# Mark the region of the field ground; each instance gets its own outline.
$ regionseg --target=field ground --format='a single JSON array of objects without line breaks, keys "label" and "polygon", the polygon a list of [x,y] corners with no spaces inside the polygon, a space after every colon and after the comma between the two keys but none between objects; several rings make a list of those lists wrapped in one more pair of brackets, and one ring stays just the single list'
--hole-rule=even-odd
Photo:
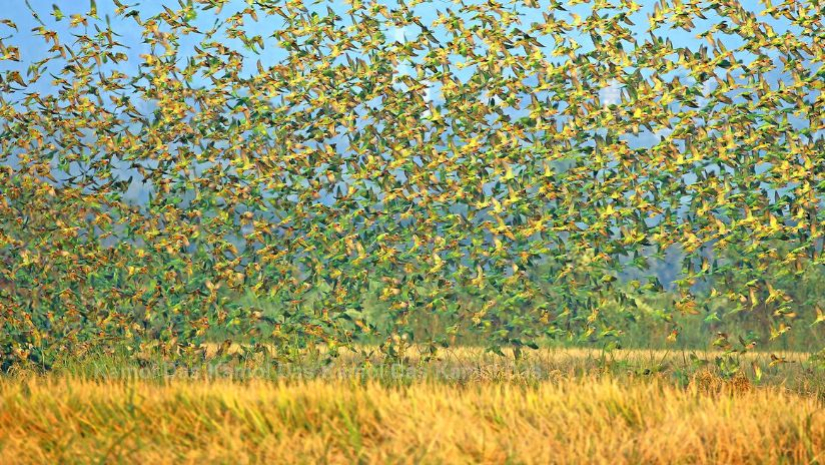
[{"label": "field ground", "polygon": [[424,364],[411,357],[404,366],[385,366],[357,355],[343,356],[330,364],[310,363],[280,371],[233,367],[225,372],[165,370],[157,367],[117,370],[119,363],[107,361],[41,375],[20,372],[0,379],[0,463],[390,463],[812,463],[825,460],[825,380],[805,354],[746,353],[737,359],[743,370],[734,374],[716,361],[722,354],[617,351],[610,354],[578,349],[538,350],[519,362],[465,348],[446,352],[442,359]]}]

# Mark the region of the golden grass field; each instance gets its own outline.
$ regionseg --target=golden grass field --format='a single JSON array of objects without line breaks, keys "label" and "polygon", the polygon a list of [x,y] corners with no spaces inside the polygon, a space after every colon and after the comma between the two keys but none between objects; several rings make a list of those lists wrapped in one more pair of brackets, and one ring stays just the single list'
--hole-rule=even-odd
[{"label": "golden grass field", "polygon": [[425,366],[410,361],[411,369],[370,375],[362,370],[371,366],[355,356],[343,357],[316,377],[297,377],[237,379],[193,376],[96,378],[85,373],[19,374],[0,380],[0,463],[637,463],[814,463],[825,459],[825,418],[817,375],[806,373],[802,354],[784,354],[789,363],[771,365],[767,354],[744,354],[743,366],[765,369],[758,383],[747,368],[739,375],[723,379],[707,367],[697,367],[680,379],[685,354],[634,351],[616,352],[607,361],[596,351],[558,349],[537,352],[525,361],[516,362],[470,350],[456,350]]}]

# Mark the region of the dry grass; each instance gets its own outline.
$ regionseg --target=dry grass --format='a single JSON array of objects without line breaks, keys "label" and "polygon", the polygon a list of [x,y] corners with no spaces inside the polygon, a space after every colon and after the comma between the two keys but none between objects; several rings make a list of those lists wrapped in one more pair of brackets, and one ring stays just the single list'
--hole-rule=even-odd
[{"label": "dry grass", "polygon": [[[571,357],[542,380],[528,382],[485,375],[455,383],[427,379],[395,385],[384,380],[330,379],[265,381],[197,380],[93,380],[60,375],[0,379],[0,463],[283,463],[505,463],[812,463],[825,457],[825,414],[815,396],[795,394],[780,384],[758,386],[743,374],[724,380],[706,368],[693,372],[687,385],[680,386],[664,371],[642,376],[622,376],[601,372],[579,374],[572,362],[586,357],[566,350],[556,355]],[[463,360],[463,364],[483,368],[484,357]],[[647,360],[648,355],[625,354],[627,359]]]}]

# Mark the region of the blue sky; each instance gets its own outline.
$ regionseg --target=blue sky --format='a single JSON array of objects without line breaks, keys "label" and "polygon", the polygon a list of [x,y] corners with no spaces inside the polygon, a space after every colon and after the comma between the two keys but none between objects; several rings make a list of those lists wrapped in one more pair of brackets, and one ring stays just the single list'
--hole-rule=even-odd
[{"label": "blue sky", "polygon": [[[46,42],[31,30],[39,25],[24,0],[0,0],[0,16],[14,21],[19,27],[18,33],[0,24],[0,36],[6,44],[18,46],[21,52],[21,62],[0,61],[0,71],[17,69],[24,77],[29,64],[50,55]],[[267,16],[260,13],[256,22],[247,17],[243,28],[250,36],[262,35],[266,47],[258,54],[246,49],[239,40],[218,36],[214,38],[245,56],[244,72],[251,74],[256,72],[258,60],[264,66],[274,65],[285,58],[286,53],[272,36],[273,31],[283,28],[284,20],[279,16]],[[130,59],[118,65],[119,70],[130,76],[137,74],[142,54],[149,54],[151,50],[141,36],[142,28],[132,18],[116,17],[114,0],[96,0],[98,15],[103,21],[111,21],[113,28],[120,36],[117,40],[127,47],[123,51]],[[86,0],[29,0],[28,3],[48,28],[57,32],[62,43],[71,42],[74,34],[83,33],[83,27],[69,29],[69,17],[74,14],[84,14],[90,10],[90,2]],[[669,39],[677,46],[683,46],[695,51],[708,43],[703,39],[697,38],[696,34],[719,22],[721,18],[712,11],[705,12],[707,20],[695,19],[696,30],[690,32],[680,29],[658,29],[656,35]],[[200,11],[192,23],[202,30],[207,30],[216,22],[246,8],[253,0],[229,0],[218,15],[214,10]],[[430,24],[442,12],[449,8],[456,12],[461,6],[445,0],[431,0],[413,7],[414,13],[420,16],[422,24]],[[165,5],[172,9],[178,9],[178,0],[144,0],[125,11],[137,11],[143,20],[163,11]],[[630,17],[636,25],[629,27],[640,40],[647,40],[648,16],[654,11],[653,2],[642,2],[642,8]],[[523,29],[528,29],[531,23],[543,21],[542,13],[548,10],[549,0],[541,0],[538,9],[506,6],[521,16]],[[326,1],[304,2],[309,9],[325,15],[328,7],[341,16],[344,24],[350,21],[346,13],[350,6],[342,1]],[[553,12],[562,19],[569,19],[574,14],[585,17],[594,11],[590,2],[569,6],[566,1],[562,3],[568,11]],[[194,48],[202,40],[201,36],[194,34],[178,38],[180,45],[178,55],[182,61],[194,53]],[[403,30],[389,26],[384,31],[388,42],[410,39],[418,34],[417,27],[408,27]],[[45,94],[53,92],[50,79],[46,73],[38,82],[29,84],[27,91],[36,91]],[[788,30],[788,21],[759,16],[760,20],[767,22],[780,34]],[[716,34],[728,49],[735,49],[742,44],[739,36]],[[605,88],[599,96],[610,103],[616,103],[620,97],[617,89]],[[740,2],[745,8],[757,13],[765,7],[755,0]],[[539,41],[545,45],[546,56],[552,61],[562,59],[550,57],[552,39],[539,37]],[[572,35],[573,39],[580,43],[585,51],[591,47],[589,37]],[[53,12],[53,3],[68,17],[58,22]],[[433,85],[427,95],[438,102],[438,87]],[[445,31],[436,27],[433,32],[438,40],[445,39]],[[402,64],[396,69],[400,73],[410,73],[410,66]],[[781,71],[768,73],[768,79],[781,79]],[[459,78],[469,77],[471,71],[454,71]],[[23,96],[19,93],[4,96],[13,102]],[[48,69],[56,73],[62,63],[58,60]],[[381,2],[392,10],[399,5],[393,1]],[[203,79],[196,77],[192,85],[208,85]],[[91,23],[87,32],[95,33]],[[481,4],[469,0],[467,4]],[[276,1],[279,6],[286,2]]]},{"label": "blue sky", "polygon": [[[22,63],[0,62],[0,69],[20,69],[24,72],[26,63],[47,56],[48,47],[41,37],[36,37],[31,30],[39,25],[30,12],[23,0],[0,0],[0,16],[14,21],[19,27],[18,33],[0,24],[0,37],[7,37],[6,43],[21,47]],[[259,34],[265,38],[266,48],[258,55],[243,48],[240,41],[223,38],[225,45],[236,49],[249,58],[245,63],[245,71],[253,72],[259,59],[266,67],[277,62],[286,55],[270,34],[284,24],[280,17],[259,15],[259,21],[246,20],[244,28],[251,35]],[[137,70],[141,54],[149,52],[141,37],[141,28],[134,20],[115,16],[115,3],[111,0],[97,0],[98,15],[102,18],[109,17],[117,33],[121,35],[118,40],[129,48],[129,62],[123,65],[123,71],[128,74]],[[31,6],[48,28],[57,32],[63,42],[70,41],[72,32],[83,31],[82,27],[70,31],[68,17],[58,22],[52,12],[52,4],[56,5],[67,16],[89,11],[89,2],[85,0],[28,0]],[[673,43],[695,49],[706,42],[695,37],[696,33],[719,21],[719,17],[709,10],[706,20],[695,20],[697,31],[688,32],[681,29],[657,31],[658,35],[671,39]],[[224,18],[247,7],[247,0],[230,0],[218,16],[213,11],[200,11],[193,23],[197,26],[207,30],[217,18]],[[425,25],[436,19],[437,12],[449,8],[456,12],[460,6],[444,0],[434,0],[412,7],[414,11]],[[178,0],[144,0],[129,10],[137,10],[143,20],[162,11],[165,4],[174,10],[178,8]],[[305,2],[310,9],[324,14],[328,6],[343,18],[345,24],[348,20],[345,13],[350,6],[339,0],[333,1]],[[637,24],[630,29],[642,38],[649,25],[647,17],[653,10],[652,2],[640,2],[645,6],[631,18]],[[547,11],[547,1],[542,1],[540,10],[521,7],[511,7],[521,14],[525,25],[542,20],[541,12]],[[593,11],[589,2],[572,6],[565,6],[569,13],[557,12],[562,18],[567,19],[569,14],[576,14],[585,17]],[[199,40],[198,36],[180,37],[181,56],[186,57]],[[389,27],[386,32],[388,40],[401,40],[402,36],[411,37],[418,32],[408,28],[403,32]],[[788,29],[786,21],[774,20],[768,17],[760,17],[781,33]],[[755,12],[761,11],[764,7],[754,0],[742,1],[745,8]],[[741,42],[737,37],[729,37],[724,41],[728,49],[736,48]],[[590,38],[572,36],[587,50]],[[38,91],[45,91],[49,84],[40,82],[36,87]],[[444,38],[443,31],[434,30],[436,38]],[[387,1],[382,3],[392,8],[398,3]],[[539,39],[547,46],[546,39]],[[468,4],[479,3],[468,0]]]},{"label": "blue sky", "polygon": [[[32,32],[39,24],[23,0],[0,0],[0,18],[7,18],[17,24],[19,32],[0,24],[0,36],[6,44],[20,47],[21,62],[0,61],[0,71],[18,69],[24,77],[30,63],[50,55],[45,41]],[[245,49],[239,40],[215,36],[226,45],[245,55],[244,71],[254,73],[258,59],[265,66],[275,64],[286,56],[285,51],[279,47],[275,38],[270,37],[273,31],[283,27],[284,21],[278,16],[266,16],[260,13],[258,22],[247,18],[244,28],[249,35],[261,34],[265,41],[265,49],[257,54]],[[117,40],[129,49],[123,50],[129,57],[129,61],[118,65],[121,71],[128,75],[135,75],[142,60],[141,54],[149,54],[150,50],[141,37],[142,29],[133,19],[115,16],[115,3],[111,0],[96,0],[98,15],[102,21],[111,21],[114,29],[120,36]],[[83,33],[83,28],[69,29],[69,16],[88,12],[90,3],[85,0],[29,0],[29,4],[48,28],[57,32],[62,43],[72,42],[72,33]],[[722,19],[710,11],[705,13],[707,20],[695,20],[696,30],[689,32],[679,29],[658,29],[656,35],[669,39],[676,45],[695,50],[708,43],[695,36]],[[218,20],[224,19],[247,7],[247,0],[232,0],[227,3],[219,15],[213,10],[199,12],[193,23],[199,28],[208,29]],[[413,10],[424,24],[429,24],[436,18],[439,11],[458,10],[460,6],[445,0],[433,0],[415,6]],[[178,0],[144,0],[128,10],[136,10],[143,20],[163,11],[163,4],[177,10]],[[636,25],[630,28],[641,40],[647,39],[648,15],[653,12],[653,2],[640,2],[645,5],[631,18]],[[343,18],[345,24],[349,21],[346,12],[350,7],[342,1],[321,1],[314,3],[306,1],[306,7],[325,15],[328,6]],[[510,7],[522,16],[523,29],[527,29],[531,23],[543,21],[541,13],[547,10],[548,0],[539,2],[541,8]],[[562,19],[569,19],[573,13],[584,18],[592,13],[592,4],[586,3],[570,6],[562,2],[568,12],[556,12]],[[410,27],[403,30],[387,26],[385,33],[388,41],[401,41],[412,37],[418,32]],[[180,58],[185,59],[202,38],[197,35],[180,37]],[[29,86],[27,90],[48,93],[54,92],[47,73],[40,81]],[[780,34],[788,30],[788,21],[759,16],[760,20],[767,22]],[[618,89],[602,89],[600,97],[610,103],[619,99]],[[658,136],[651,134],[643,134],[632,144],[638,146],[658,142]],[[742,44],[738,36],[727,36],[722,39],[727,49],[734,49]],[[764,6],[754,0],[742,1],[742,6],[753,12],[760,12]],[[586,51],[589,47],[590,37],[573,36]],[[53,13],[53,3],[68,17],[58,22]],[[3,95],[11,102],[23,97],[20,91],[12,95]],[[445,38],[443,30],[434,29],[435,36],[440,40]],[[434,87],[430,94],[438,102],[438,90]],[[391,1],[381,3],[393,9],[398,4]],[[545,46],[550,45],[546,38],[539,38]],[[93,22],[87,32],[94,33]],[[782,78],[777,70],[773,78]],[[403,66],[397,71],[406,72]],[[468,0],[467,4],[479,4]],[[551,50],[546,47],[547,57]],[[63,66],[59,59],[56,64]]]}]

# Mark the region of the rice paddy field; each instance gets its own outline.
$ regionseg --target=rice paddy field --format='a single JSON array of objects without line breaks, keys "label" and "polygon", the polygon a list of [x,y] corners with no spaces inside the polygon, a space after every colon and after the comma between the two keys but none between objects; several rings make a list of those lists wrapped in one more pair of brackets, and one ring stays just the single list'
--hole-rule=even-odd
[{"label": "rice paddy field", "polygon": [[0,380],[0,463],[613,463],[818,463],[825,449],[825,384],[806,355],[745,353],[735,358],[742,368],[736,375],[724,376],[716,359],[726,355],[712,352],[616,351],[609,354],[581,349],[551,349],[532,352],[520,361],[467,348],[453,350],[427,363],[412,355],[402,364],[390,365],[359,355],[344,355],[331,362],[303,362],[297,365],[266,368],[264,364],[188,369],[149,364],[141,367],[110,358],[57,369],[46,375],[19,371]]}]

